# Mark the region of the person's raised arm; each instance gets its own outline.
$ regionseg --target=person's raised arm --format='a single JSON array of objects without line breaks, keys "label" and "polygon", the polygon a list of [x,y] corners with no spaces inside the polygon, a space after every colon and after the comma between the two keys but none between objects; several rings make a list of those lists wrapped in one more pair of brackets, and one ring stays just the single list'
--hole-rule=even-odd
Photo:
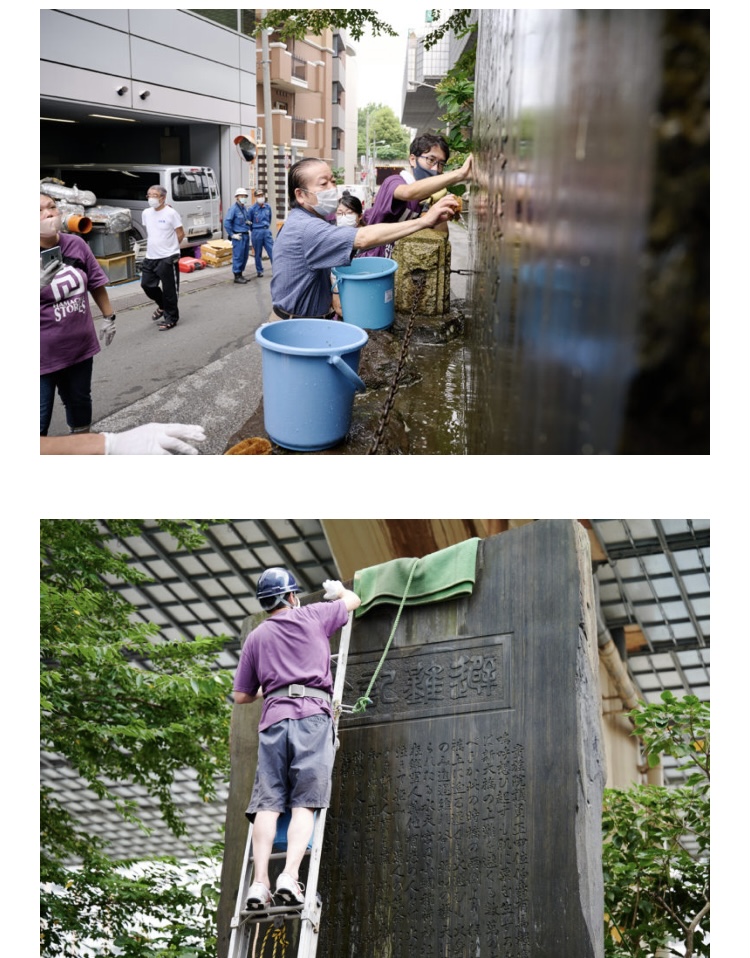
[{"label": "person's raised arm", "polygon": [[460,210],[457,198],[449,194],[434,204],[426,214],[420,217],[397,223],[382,223],[360,227],[357,231],[353,245],[355,249],[366,249],[392,243],[425,228],[432,228],[452,218]]},{"label": "person's raised arm", "polygon": [[337,580],[327,580],[323,583],[324,593],[324,598],[333,601],[339,599],[343,600],[349,613],[354,610],[362,603],[360,597],[352,591],[345,588],[341,582]]},{"label": "person's raised arm", "polygon": [[470,154],[461,168],[444,173],[417,180],[410,184],[404,183],[396,187],[393,194],[394,198],[404,202],[414,201],[419,202],[440,191],[449,187],[472,179],[472,155]]}]

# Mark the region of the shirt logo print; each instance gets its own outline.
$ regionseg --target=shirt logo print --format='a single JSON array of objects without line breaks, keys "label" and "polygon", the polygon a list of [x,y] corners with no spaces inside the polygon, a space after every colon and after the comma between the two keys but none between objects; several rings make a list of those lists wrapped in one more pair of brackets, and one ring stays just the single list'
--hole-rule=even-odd
[{"label": "shirt logo print", "polygon": [[68,298],[85,293],[86,289],[81,275],[79,271],[73,267],[68,265],[64,265],[54,276],[50,285],[52,289],[55,300],[58,303]]}]

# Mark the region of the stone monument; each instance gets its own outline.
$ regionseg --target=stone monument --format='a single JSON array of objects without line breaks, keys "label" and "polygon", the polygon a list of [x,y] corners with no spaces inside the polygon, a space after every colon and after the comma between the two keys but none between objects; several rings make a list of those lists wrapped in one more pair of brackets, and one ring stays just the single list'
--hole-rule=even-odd
[{"label": "stone monument", "polygon": [[[573,520],[543,520],[479,541],[475,584],[471,595],[428,605],[405,607],[363,713],[343,713],[318,886],[323,902],[317,958],[603,958],[603,898],[600,815],[604,776],[598,680],[597,633],[589,543],[585,529]],[[227,922],[233,910],[246,825],[242,811],[250,793],[257,744],[249,711],[233,728],[232,755],[253,764],[232,777],[222,891],[219,954],[226,954]],[[366,691],[380,663],[399,609],[385,604],[354,620],[344,703],[353,705]],[[296,955],[299,922],[288,922],[290,955]]]}]

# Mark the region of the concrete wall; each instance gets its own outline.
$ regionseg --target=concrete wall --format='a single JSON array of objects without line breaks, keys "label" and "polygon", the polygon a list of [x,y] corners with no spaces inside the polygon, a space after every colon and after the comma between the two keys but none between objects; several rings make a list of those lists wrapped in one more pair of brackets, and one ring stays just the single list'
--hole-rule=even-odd
[{"label": "concrete wall", "polygon": [[473,381],[470,452],[501,454],[708,453],[708,94],[709,32],[708,11],[481,10],[479,26],[474,132],[478,183],[472,190],[472,240],[475,273],[470,289]]}]

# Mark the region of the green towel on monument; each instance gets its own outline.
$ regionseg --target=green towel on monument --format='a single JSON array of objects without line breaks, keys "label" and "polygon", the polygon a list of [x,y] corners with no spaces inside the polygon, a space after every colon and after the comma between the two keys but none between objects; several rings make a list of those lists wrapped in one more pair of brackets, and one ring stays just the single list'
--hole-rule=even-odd
[{"label": "green towel on monument", "polygon": [[[451,599],[472,593],[476,577],[476,557],[479,538],[476,537],[419,558],[408,591],[405,605],[419,605]],[[353,590],[363,602],[355,612],[355,617],[359,617],[376,606],[383,604],[400,605],[415,558],[400,558],[357,571],[354,576]]]}]

